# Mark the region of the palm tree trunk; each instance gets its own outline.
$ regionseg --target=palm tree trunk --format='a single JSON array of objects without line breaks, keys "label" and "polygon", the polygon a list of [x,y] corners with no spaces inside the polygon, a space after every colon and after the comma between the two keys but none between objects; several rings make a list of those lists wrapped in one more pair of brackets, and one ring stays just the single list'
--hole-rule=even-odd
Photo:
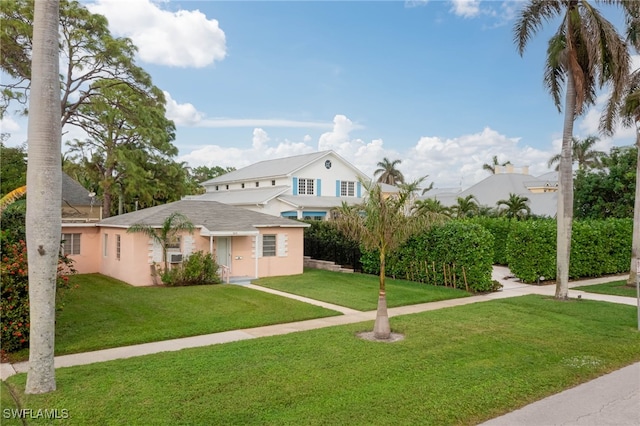
[{"label": "palm tree trunk", "polygon": [[384,250],[380,250],[380,265],[379,288],[379,294],[376,318],[374,326],[374,337],[377,339],[389,339],[391,335],[387,308],[385,282],[385,262],[386,254]]},{"label": "palm tree trunk", "polygon": [[59,75],[58,27],[59,0],[35,1],[33,32],[32,72],[28,127],[28,148],[26,233],[28,253],[30,320],[29,364],[25,392],[32,395],[56,390],[54,362],[55,313],[56,276],[61,233],[61,115]]},{"label": "palm tree trunk", "polygon": [[628,285],[635,285],[638,279],[637,275],[640,252],[640,133],[637,129],[637,136],[636,143],[637,149],[636,182],[634,207],[632,241],[632,249],[630,269],[630,273],[628,281]]},{"label": "palm tree trunk", "polygon": [[576,104],[576,90],[572,74],[570,70],[567,74],[567,80],[563,136],[559,172],[558,206],[557,213],[557,265],[555,298],[563,300],[568,299],[568,288],[571,242],[573,211],[573,185],[572,162],[572,137]]}]

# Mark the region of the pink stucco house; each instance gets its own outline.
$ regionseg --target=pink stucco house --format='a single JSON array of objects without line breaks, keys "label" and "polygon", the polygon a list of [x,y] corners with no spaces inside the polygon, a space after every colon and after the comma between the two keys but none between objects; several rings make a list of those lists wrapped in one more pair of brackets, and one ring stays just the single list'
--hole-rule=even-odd
[{"label": "pink stucco house", "polygon": [[100,273],[123,281],[135,286],[146,286],[155,284],[150,267],[155,263],[162,264],[162,251],[159,245],[144,234],[126,232],[134,223],[160,227],[166,218],[174,212],[179,212],[189,218],[196,228],[193,233],[184,232],[169,251],[167,258],[177,264],[197,250],[214,254],[217,261],[228,272],[231,279],[247,279],[271,276],[298,274],[303,272],[304,230],[309,224],[281,217],[277,217],[214,201],[202,200],[183,200],[104,219],[97,222],[83,221],[63,223],[64,250],[75,262],[75,266],[79,273]]}]

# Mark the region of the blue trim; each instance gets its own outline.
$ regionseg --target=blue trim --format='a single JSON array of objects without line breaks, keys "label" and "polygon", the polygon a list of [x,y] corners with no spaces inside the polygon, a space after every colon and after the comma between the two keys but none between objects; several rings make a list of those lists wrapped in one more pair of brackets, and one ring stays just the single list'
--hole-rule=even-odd
[{"label": "blue trim", "polygon": [[317,194],[315,195],[320,196],[322,195],[321,186],[321,179],[318,179],[316,180]]},{"label": "blue trim", "polygon": [[298,195],[298,179],[297,177],[293,177],[293,195]]},{"label": "blue trim", "polygon": [[341,182],[340,180],[336,180],[336,191],[335,195],[336,197],[340,197]]},{"label": "blue trim", "polygon": [[281,215],[283,217],[290,217],[297,218],[297,212],[295,211],[284,211],[286,212],[282,212]]},{"label": "blue trim", "polygon": [[358,198],[361,198],[362,195],[361,194],[362,190],[361,186],[362,188],[361,182],[357,182],[357,194],[356,194]]},{"label": "blue trim", "polygon": [[325,217],[327,213],[323,211],[303,211],[302,216],[303,217],[307,216],[312,217]]}]

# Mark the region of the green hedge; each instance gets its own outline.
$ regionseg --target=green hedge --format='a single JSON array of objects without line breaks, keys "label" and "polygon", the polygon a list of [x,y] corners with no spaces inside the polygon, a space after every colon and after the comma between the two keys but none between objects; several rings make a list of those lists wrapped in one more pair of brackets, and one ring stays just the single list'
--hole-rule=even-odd
[{"label": "green hedge", "polygon": [[[630,263],[632,228],[632,219],[608,219],[600,220],[574,221],[573,225],[569,277],[573,279],[628,272]],[[516,276],[526,282],[535,283],[539,277],[550,279],[556,279],[556,220],[534,220],[532,221],[514,222],[508,239],[507,250],[508,266]]]},{"label": "green hedge", "polygon": [[507,248],[507,243],[513,222],[518,222],[514,219],[502,217],[477,217],[470,219],[471,222],[479,224],[489,231],[494,237],[493,256],[493,263],[499,265],[508,265]]},{"label": "green hedge", "polygon": [[[429,231],[416,236],[409,240],[398,250],[387,258],[387,275],[394,277],[436,285],[452,286],[477,292],[485,292],[493,289],[493,282],[491,278],[493,258],[493,235],[477,223],[456,220],[434,227]],[[379,262],[377,253],[366,252],[361,259],[365,273],[379,274]]]}]

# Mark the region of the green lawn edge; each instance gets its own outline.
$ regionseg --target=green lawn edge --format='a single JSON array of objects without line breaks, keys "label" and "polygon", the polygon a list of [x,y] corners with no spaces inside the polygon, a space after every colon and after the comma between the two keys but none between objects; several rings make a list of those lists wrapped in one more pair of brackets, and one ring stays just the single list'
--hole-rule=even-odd
[{"label": "green lawn edge", "polygon": [[637,290],[635,286],[628,286],[626,280],[620,280],[606,283],[573,287],[574,290],[579,290],[592,293],[613,295],[627,297],[637,298]]},{"label": "green lawn edge", "polygon": [[[271,277],[254,280],[253,284],[357,310],[364,311],[371,311],[377,308],[379,282],[378,276],[356,273],[342,273],[317,269],[307,269],[303,274],[281,277]],[[387,307],[396,307],[445,300],[470,296],[470,293],[457,289],[391,278],[386,278]]]},{"label": "green lawn edge", "polygon": [[405,334],[405,339],[391,344],[361,340],[355,336],[360,331],[370,330],[373,322],[366,322],[122,360],[57,370],[58,391],[45,395],[23,395],[25,374],[12,377],[7,382],[19,396],[21,407],[67,409],[73,424],[297,424],[314,425],[327,424],[374,425],[379,424],[470,425],[482,422],[640,360],[640,333],[636,332],[636,307],[586,300],[564,302],[541,296],[521,296],[391,318],[392,330]]},{"label": "green lawn edge", "polygon": [[[340,315],[339,312],[241,286],[228,284],[182,287],[135,287],[101,274],[86,274],[71,277],[71,290],[65,292],[56,313],[55,355],[63,355],[166,340],[319,318]],[[12,362],[28,359],[28,349],[8,355]]]}]

